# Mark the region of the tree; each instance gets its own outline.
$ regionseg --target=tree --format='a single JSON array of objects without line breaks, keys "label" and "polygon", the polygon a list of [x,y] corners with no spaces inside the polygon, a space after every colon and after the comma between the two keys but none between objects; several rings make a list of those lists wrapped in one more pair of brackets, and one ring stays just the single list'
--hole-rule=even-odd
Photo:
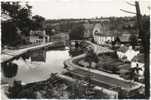
[{"label": "tree", "polygon": [[137,36],[134,34],[132,34],[129,39],[130,42],[133,48],[134,50],[135,48],[135,47],[137,44]]},{"label": "tree", "polygon": [[[89,64],[88,68],[89,72],[88,77],[87,75],[88,81],[88,87],[91,87],[91,72],[90,68],[92,68],[92,62],[98,63],[96,62],[98,62],[98,58],[96,53],[95,53],[93,48],[92,47],[88,47],[85,58],[85,62],[86,60]],[[96,67],[96,66],[95,65],[95,67]]]},{"label": "tree", "polygon": [[2,9],[2,13],[7,15],[11,17],[12,22],[14,22],[17,28],[18,27],[22,32],[23,30],[23,33],[27,35],[29,33],[27,33],[30,29],[32,27],[30,27],[32,23],[31,18],[30,20],[31,12],[31,8],[32,8],[27,2],[23,8],[20,3],[21,2],[2,2],[1,5]]},{"label": "tree", "polygon": [[84,27],[81,23],[79,26],[79,24],[75,26],[71,29],[70,35],[69,33],[70,40],[79,40],[83,39],[84,33]]},{"label": "tree", "polygon": [[[24,7],[22,6],[21,6],[20,2],[1,2],[1,7],[2,11],[1,13],[10,17],[10,19],[3,23],[5,24],[2,24],[2,44],[5,43],[17,45],[17,43],[13,43],[17,41],[10,41],[13,40],[18,40],[20,39],[16,37],[18,36],[15,37],[15,36],[17,33],[17,28],[21,30],[21,34],[20,37],[23,36],[28,36],[29,34],[30,29],[31,31],[32,21],[30,18],[31,14],[31,8],[32,8],[29,4],[28,6],[28,2],[27,4],[26,2]],[[11,29],[8,31],[4,30],[7,29],[8,26]],[[12,39],[9,41],[7,41],[8,38],[6,37],[10,37]],[[8,22],[10,23],[7,23]],[[11,37],[12,36],[14,37]]]},{"label": "tree", "polygon": [[32,17],[33,23],[33,27],[32,28],[33,30],[42,29],[44,28],[44,24],[43,26],[45,19],[45,18],[41,16],[37,15],[36,15]]},{"label": "tree", "polygon": [[15,45],[20,43],[21,39],[17,33],[16,25],[12,22],[3,22],[1,23],[2,27],[1,25],[2,31],[1,30],[2,34],[2,44],[5,45],[15,46]]},{"label": "tree", "polygon": [[8,78],[11,78],[17,75],[18,69],[18,65],[14,63],[4,63],[3,65],[2,63],[2,68],[4,76]]}]

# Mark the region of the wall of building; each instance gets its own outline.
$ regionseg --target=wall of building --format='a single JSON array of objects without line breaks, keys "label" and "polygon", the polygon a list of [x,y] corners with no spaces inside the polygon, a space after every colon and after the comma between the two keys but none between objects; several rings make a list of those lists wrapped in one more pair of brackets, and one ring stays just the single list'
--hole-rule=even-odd
[{"label": "wall of building", "polygon": [[45,30],[40,31],[42,30],[37,30],[35,31],[31,31],[30,33],[29,42],[34,43],[44,43],[49,42],[49,36],[47,35],[46,34]]}]

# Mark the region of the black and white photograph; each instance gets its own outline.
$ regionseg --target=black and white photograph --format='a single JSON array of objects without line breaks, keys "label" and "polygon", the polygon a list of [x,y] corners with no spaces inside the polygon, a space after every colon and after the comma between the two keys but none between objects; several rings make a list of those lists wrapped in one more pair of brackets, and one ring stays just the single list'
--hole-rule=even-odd
[{"label": "black and white photograph", "polygon": [[1,43],[1,66],[0,70],[1,88],[0,87],[1,100],[14,99],[93,99],[150,99],[150,47],[150,8],[151,10],[150,0],[10,0],[1,0],[1,18]]}]

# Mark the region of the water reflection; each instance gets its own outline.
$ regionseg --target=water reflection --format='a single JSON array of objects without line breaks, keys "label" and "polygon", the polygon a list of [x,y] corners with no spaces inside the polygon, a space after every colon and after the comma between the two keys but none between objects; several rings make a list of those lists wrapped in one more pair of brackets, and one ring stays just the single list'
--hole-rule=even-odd
[{"label": "water reflection", "polygon": [[68,50],[55,50],[51,51],[47,51],[46,54],[46,62],[35,62],[37,61],[31,62],[31,59],[29,59],[25,61],[21,58],[12,62],[16,63],[19,67],[18,73],[16,77],[17,80],[21,80],[24,83],[28,83],[38,81],[44,80],[48,78],[49,78],[50,73],[54,72],[53,73],[57,72],[59,73],[65,70],[62,68],[64,67],[63,63],[65,60],[70,58],[68,51],[69,52]]}]

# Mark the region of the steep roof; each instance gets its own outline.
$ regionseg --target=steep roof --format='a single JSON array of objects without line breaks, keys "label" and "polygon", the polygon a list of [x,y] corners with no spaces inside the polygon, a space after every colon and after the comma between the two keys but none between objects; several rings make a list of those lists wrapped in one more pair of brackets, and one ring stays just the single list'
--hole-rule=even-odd
[{"label": "steep roof", "polygon": [[131,34],[123,34],[119,36],[120,41],[123,42],[129,42],[129,37],[130,39]]},{"label": "steep roof", "polygon": [[139,54],[135,56],[132,60],[132,61],[136,61],[142,63],[144,63],[144,54],[143,53],[139,53]]},{"label": "steep roof", "polygon": [[97,30],[97,33],[101,33],[100,32],[102,33],[103,29],[103,27],[100,23],[96,23],[94,26],[93,31],[94,34]]}]

